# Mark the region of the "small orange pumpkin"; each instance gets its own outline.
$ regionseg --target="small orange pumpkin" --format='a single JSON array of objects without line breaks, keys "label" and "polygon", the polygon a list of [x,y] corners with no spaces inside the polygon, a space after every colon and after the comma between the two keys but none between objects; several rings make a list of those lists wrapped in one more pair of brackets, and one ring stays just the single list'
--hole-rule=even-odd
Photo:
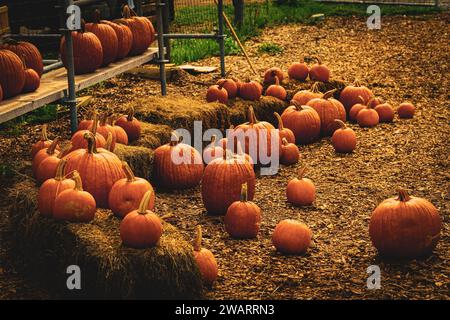
[{"label": "small orange pumpkin", "polygon": [[377,112],[373,109],[368,106],[359,111],[356,117],[357,122],[360,126],[361,127],[372,127],[376,126],[379,122],[379,116]]},{"label": "small orange pumpkin", "polygon": [[267,89],[266,92],[266,96],[271,96],[279,99],[283,101],[286,99],[287,93],[285,89],[280,85],[280,82],[278,76],[275,76],[275,84],[270,85]]},{"label": "small orange pumpkin", "polygon": [[312,232],[305,224],[295,220],[290,219],[286,219],[277,224],[274,231],[272,235],[272,240],[273,244],[278,251],[282,253],[287,254],[297,255],[305,253],[311,244]]},{"label": "small orange pumpkin", "polygon": [[217,81],[216,85],[221,86],[227,91],[228,97],[230,99],[235,99],[238,93],[238,84],[232,79],[228,78],[226,79],[221,79]]},{"label": "small orange pumpkin", "polygon": [[397,111],[399,118],[413,118],[415,112],[415,108],[414,105],[408,102],[403,102],[405,103],[401,103],[398,108]]},{"label": "small orange pumpkin", "polygon": [[356,147],[356,143],[357,141],[355,132],[350,128],[348,128],[342,120],[336,119],[335,122],[339,127],[333,134],[332,139],[332,144],[336,152],[341,153],[351,153]]},{"label": "small orange pumpkin", "polygon": [[341,111],[339,107],[336,103],[336,100],[332,98],[334,93],[336,89],[328,91],[324,94],[322,98],[316,98],[309,101],[306,105],[313,108],[318,114],[320,118],[321,122],[320,129],[321,127],[321,134],[325,136],[331,136],[336,128],[332,124],[335,119],[342,119],[342,115]]},{"label": "small orange pumpkin", "polygon": [[246,100],[255,101],[259,100],[262,94],[262,87],[258,82],[254,81],[250,81],[248,82],[241,82],[241,84],[239,90],[239,95],[242,99]]},{"label": "small orange pumpkin", "polygon": [[322,98],[323,94],[319,91],[317,82],[316,82],[312,85],[310,90],[302,90],[295,93],[292,99],[291,104],[293,100],[294,101],[298,103],[297,104],[301,105],[305,105],[311,100],[315,98]]},{"label": "small orange pumpkin", "polygon": [[60,153],[58,149],[59,138],[57,137],[56,139],[51,142],[49,146],[38,151],[34,157],[32,163],[32,171],[34,176],[36,177],[37,170],[42,161],[46,159],[47,157],[54,156],[56,157]]},{"label": "small orange pumpkin", "polygon": [[313,58],[318,62],[312,66],[309,71],[309,76],[312,81],[315,81],[328,82],[330,78],[330,71],[328,67],[326,65],[322,64],[322,62],[320,58],[316,56],[316,57]]},{"label": "small orange pumpkin", "polygon": [[296,62],[292,63],[288,70],[288,72],[289,78],[294,79],[301,81],[305,81],[308,76],[309,72],[309,67],[303,62]]},{"label": "small orange pumpkin", "polygon": [[133,107],[130,107],[130,108],[127,115],[121,117],[116,121],[116,125],[122,127],[125,131],[127,134],[129,141],[130,142],[138,140],[141,134],[141,125],[139,120],[134,117],[135,111]]},{"label": "small orange pumpkin", "polygon": [[281,154],[280,163],[281,163],[285,165],[292,165],[298,163],[300,157],[300,153],[298,148],[295,144],[291,143],[288,142],[287,139],[283,138],[282,141],[282,150]]},{"label": "small orange pumpkin", "polygon": [[274,114],[278,121],[278,132],[281,139],[285,138],[289,143],[295,143],[295,136],[291,129],[284,127],[283,121],[280,115],[276,112],[274,112]]},{"label": "small orange pumpkin", "polygon": [[211,251],[201,246],[202,240],[202,229],[199,224],[196,228],[196,238],[194,244],[194,256],[198,266],[201,275],[204,282],[208,285],[212,285],[217,278],[218,274],[218,267],[217,262],[214,256]]},{"label": "small orange pumpkin", "polygon": [[226,104],[228,103],[228,93],[226,89],[223,86],[226,81],[220,84],[216,85],[213,85],[208,88],[206,96],[206,101],[209,102],[215,102],[217,101],[221,103]]},{"label": "small orange pumpkin", "polygon": [[53,141],[48,139],[47,130],[49,125],[45,124],[43,126],[42,124],[41,131],[40,139],[38,142],[34,143],[31,149],[31,154],[32,160],[38,152],[39,150],[47,148],[51,145]]},{"label": "small orange pumpkin", "polygon": [[394,118],[394,110],[392,106],[388,103],[383,103],[378,105],[373,109],[378,113],[379,117],[379,122],[388,123],[392,122]]},{"label": "small orange pumpkin", "polygon": [[310,205],[314,202],[316,193],[316,189],[314,184],[310,179],[304,178],[304,174],[306,170],[306,166],[299,171],[299,177],[291,180],[289,182],[286,189],[286,194],[288,202],[289,202],[296,206],[306,206]]},{"label": "small orange pumpkin", "polygon": [[278,78],[280,84],[283,81],[284,77],[284,75],[281,69],[277,67],[273,67],[265,71],[264,78],[264,83],[267,84],[273,84],[276,82],[276,78]]}]

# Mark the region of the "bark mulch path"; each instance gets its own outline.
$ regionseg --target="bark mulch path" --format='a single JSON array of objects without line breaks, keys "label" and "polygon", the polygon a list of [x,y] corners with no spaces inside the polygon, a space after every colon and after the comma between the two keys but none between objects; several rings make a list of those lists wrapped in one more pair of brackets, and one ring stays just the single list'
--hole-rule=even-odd
[{"label": "bark mulch path", "polygon": [[[448,101],[450,53],[448,49],[449,23],[448,14],[414,17],[387,17],[382,19],[382,30],[370,32],[362,19],[332,18],[317,26],[290,25],[266,29],[259,38],[245,43],[260,73],[274,65],[286,70],[290,63],[305,56],[319,55],[331,69],[334,77],[348,81],[358,79],[367,84],[374,92],[396,106],[404,100],[412,101],[418,109],[413,120],[395,120],[394,124],[382,124],[373,129],[363,129],[351,124],[358,137],[358,146],[353,154],[345,156],[335,154],[328,138],[300,149],[303,157],[297,166],[281,168],[279,175],[259,177],[255,201],[264,211],[259,239],[242,241],[230,239],[224,230],[222,218],[205,216],[199,189],[157,195],[157,206],[161,212],[171,211],[175,215],[167,221],[178,227],[188,237],[193,237],[195,226],[200,222],[204,228],[204,245],[216,255],[220,268],[219,279],[206,297],[214,299],[449,299],[450,270],[449,213],[450,111]],[[426,259],[402,262],[383,261],[378,258],[368,236],[368,225],[371,213],[379,202],[394,195],[397,187],[406,187],[413,195],[427,198],[438,208],[443,219],[442,237],[433,255]],[[111,108],[142,97],[159,94],[159,82],[124,76],[104,83],[90,90],[96,98],[96,105]],[[283,256],[275,252],[270,239],[274,226],[284,218],[296,218],[306,223],[313,231],[313,246],[305,256]],[[8,242],[0,237],[0,298],[47,298],[49,294],[32,286],[15,274],[4,252]],[[307,176],[316,183],[317,199],[313,206],[306,208],[294,208],[286,202],[284,192],[287,182],[296,175],[299,168],[306,164],[308,168]],[[20,172],[22,160],[28,157],[30,136],[37,139],[38,126],[24,126],[22,135],[14,136],[2,133],[0,148],[2,163],[12,164]],[[181,95],[203,100],[207,85],[216,82],[217,74],[195,76],[181,75],[167,87],[169,95]],[[243,78],[252,75],[242,56],[230,56],[225,59],[232,76]],[[381,290],[366,289],[367,269],[372,264],[381,268]],[[260,55],[257,47],[266,42],[276,43],[285,49],[280,55]],[[54,131],[68,130],[68,119],[64,117],[51,125]],[[218,59],[214,57],[197,62],[203,65],[218,65]],[[1,212],[0,227],[6,223],[5,213]],[[0,204],[6,203],[1,192]],[[4,186],[10,185],[8,181],[1,181]]]}]

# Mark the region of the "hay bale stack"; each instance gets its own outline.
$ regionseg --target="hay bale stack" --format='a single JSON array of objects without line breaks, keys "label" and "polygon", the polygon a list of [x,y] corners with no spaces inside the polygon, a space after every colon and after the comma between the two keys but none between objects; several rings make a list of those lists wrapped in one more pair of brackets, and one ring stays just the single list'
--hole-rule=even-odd
[{"label": "hay bale stack", "polygon": [[[186,97],[178,96],[172,96],[170,97],[148,97],[132,103],[132,106],[135,108],[136,116],[141,120],[157,124],[164,124],[169,126],[174,129],[183,128],[192,132],[194,127],[194,121],[202,121],[203,130],[211,128],[226,129],[229,125],[229,112],[227,106],[219,103],[209,103],[196,101]],[[125,110],[131,105],[124,106]]]},{"label": "hay bale stack", "polygon": [[[41,216],[37,210],[37,189],[30,179],[14,185],[10,195],[15,200],[10,210],[10,231],[13,245],[12,252],[18,260],[17,262],[32,279],[39,281],[43,285],[65,297],[90,298],[148,298],[155,299],[172,298],[198,298],[202,296],[201,278],[193,256],[192,246],[186,242],[176,228],[164,222],[164,232],[158,247],[142,250],[132,249],[123,247],[120,240],[119,227],[120,221],[108,210],[98,210],[94,221],[87,224],[60,222]],[[69,265],[78,265],[81,270],[81,290],[67,290],[66,283],[68,276],[66,270]]]},{"label": "hay bale stack", "polygon": [[138,140],[131,143],[131,145],[138,146],[147,147],[145,148],[155,149],[160,146],[169,142],[170,142],[171,135],[172,129],[168,126],[160,124],[154,124],[143,122],[141,122],[141,136]]},{"label": "hay bale stack", "polygon": [[288,103],[273,97],[262,96],[259,101],[249,101],[238,99],[236,99],[235,103],[230,110],[230,117],[232,124],[237,125],[248,121],[247,115],[249,106],[253,106],[257,119],[261,121],[266,121],[270,122],[275,125],[277,124],[277,121],[273,114],[275,111],[281,114],[287,107]]},{"label": "hay bale stack", "polygon": [[114,152],[122,161],[126,161],[132,169],[135,175],[146,179],[151,180],[152,173],[153,167],[154,154],[153,150],[145,147],[135,146],[130,146],[117,143]]}]

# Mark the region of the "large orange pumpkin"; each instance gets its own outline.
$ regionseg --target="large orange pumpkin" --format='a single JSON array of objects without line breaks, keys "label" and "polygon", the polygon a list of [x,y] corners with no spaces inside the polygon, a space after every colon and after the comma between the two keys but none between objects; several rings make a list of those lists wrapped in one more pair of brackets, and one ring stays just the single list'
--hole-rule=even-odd
[{"label": "large orange pumpkin", "polygon": [[65,168],[67,161],[65,160],[61,160],[58,165],[55,177],[51,179],[46,180],[41,186],[39,190],[38,197],[38,206],[40,214],[47,216],[52,216],[56,197],[63,191],[68,189],[72,189],[75,187],[75,183],[73,179],[67,179],[65,176]]},{"label": "large orange pumpkin", "polygon": [[5,49],[9,50],[13,52],[22,59],[23,59],[27,67],[32,69],[41,77],[43,73],[43,60],[41,54],[36,46],[31,43],[22,41],[18,41],[10,38],[3,40],[3,44],[0,44],[0,49]]},{"label": "large orange pumpkin", "polygon": [[173,134],[171,142],[157,148],[154,153],[154,164],[153,168],[154,172],[154,181],[160,186],[169,189],[182,189],[191,188],[199,184],[203,174],[203,164],[202,157],[196,149],[187,144],[181,143],[182,139]]},{"label": "large orange pumpkin", "polygon": [[252,105],[248,110],[248,122],[237,126],[232,132],[230,137],[235,143],[235,149],[236,151],[237,142],[244,146],[244,152],[249,155],[253,159],[255,164],[267,165],[270,163],[262,163],[270,160],[272,155],[272,151],[277,152],[278,157],[281,152],[281,139],[276,129],[270,123],[263,121],[257,121]]},{"label": "large orange pumpkin", "polygon": [[130,8],[126,5],[125,5],[122,12],[123,18],[116,21],[118,23],[123,24],[129,27],[131,31],[133,36],[133,40],[131,49],[128,55],[137,55],[141,54],[146,51],[154,39],[154,31],[151,29],[150,24],[139,17],[133,17]]},{"label": "large orange pumpkin", "polygon": [[204,282],[208,285],[212,285],[217,278],[218,274],[218,267],[217,262],[214,256],[211,251],[205,248],[202,248],[202,230],[199,224],[196,229],[196,238],[194,244],[194,257],[196,261],[201,275]]},{"label": "large orange pumpkin", "polygon": [[101,43],[103,52],[102,67],[106,66],[115,61],[117,58],[119,42],[117,35],[114,29],[110,25],[104,24],[100,22],[100,10],[95,10],[94,14],[94,18],[92,23],[86,23],[86,31],[91,32],[97,36]]},{"label": "large orange pumpkin", "polygon": [[17,95],[22,92],[23,88],[25,84],[25,73],[23,63],[20,58],[20,57],[11,51],[3,49],[0,49],[0,85],[3,91],[3,98],[6,99]]},{"label": "large orange pumpkin", "polygon": [[292,105],[285,109],[281,116],[285,127],[291,129],[295,136],[297,144],[307,144],[311,143],[315,141],[319,138],[321,129],[321,121],[319,116],[317,112],[312,108],[308,106],[303,106],[298,104],[294,101],[291,101]]},{"label": "large orange pumpkin", "polygon": [[239,95],[242,99],[246,100],[255,101],[259,100],[262,94],[262,88],[261,84],[255,81],[250,81],[246,82],[241,82],[239,88]]},{"label": "large orange pumpkin", "polygon": [[354,84],[355,85],[350,85],[345,87],[341,92],[339,97],[339,101],[343,104],[346,109],[347,113],[349,112],[352,106],[358,103],[361,103],[361,97],[363,104],[367,104],[370,99],[373,95],[372,91],[366,87],[361,85],[357,79]]},{"label": "large orange pumpkin", "polygon": [[342,115],[340,110],[338,106],[331,99],[335,90],[330,90],[324,94],[323,98],[316,98],[309,101],[306,105],[313,108],[318,114],[320,118],[321,122],[321,134],[325,136],[329,136],[333,133],[336,128],[332,125],[335,119],[341,119]]},{"label": "large orange pumpkin", "polygon": [[294,79],[301,81],[305,81],[308,76],[309,72],[309,68],[306,64],[305,62],[295,62],[293,63],[292,63],[288,70],[288,72],[289,78]]},{"label": "large orange pumpkin", "polygon": [[125,24],[120,24],[105,20],[101,20],[100,23],[107,25],[114,29],[115,32],[118,39],[118,47],[116,61],[120,60],[126,57],[129,53],[131,49],[133,42],[133,34],[128,26],[124,25]]},{"label": "large orange pumpkin", "polygon": [[[72,31],[73,47],[74,67],[75,75],[84,74],[93,72],[101,66],[103,62],[103,50],[101,42],[97,36],[90,32],[86,32],[84,28],[84,23],[82,23],[82,31]],[[66,42],[65,37],[62,37],[60,46],[61,58],[65,67],[67,68],[67,62]]]},{"label": "large orange pumpkin", "polygon": [[120,234],[123,244],[129,247],[142,249],[152,247],[158,243],[163,231],[163,227],[160,218],[153,213],[149,208],[149,204],[154,197],[152,190],[148,190],[143,196],[138,208],[126,214],[125,217],[120,224]]},{"label": "large orange pumpkin", "polygon": [[97,131],[98,125],[97,114],[98,113],[94,112],[92,123],[92,125],[86,129],[82,130],[80,130],[74,133],[71,139],[72,147],[71,151],[73,151],[79,149],[84,149],[86,148],[88,144],[86,139],[85,138],[85,134],[87,133],[91,133],[94,135],[96,142],[96,146],[100,148],[101,148],[105,147],[106,143],[106,139],[99,133]]},{"label": "large orange pumpkin", "polygon": [[122,167],[122,163],[118,157],[113,153],[102,148],[97,149],[95,139],[92,133],[85,133],[84,137],[87,141],[88,145],[86,149],[78,149],[70,153],[64,157],[67,161],[67,165],[66,170],[69,172],[76,170],[80,173],[85,190],[93,195],[99,207],[104,208],[108,208],[108,196],[111,189],[115,182],[125,177]]},{"label": "large orange pumpkin", "polygon": [[411,196],[404,190],[400,188],[398,197],[385,200],[373,211],[370,221],[369,232],[371,240],[373,244],[381,255],[397,258],[414,258],[429,255],[435,247],[440,237],[440,233],[442,226],[441,218],[437,209],[428,201],[422,198]]},{"label": "large orange pumpkin", "polygon": [[311,231],[305,224],[295,220],[289,219],[284,220],[277,224],[272,236],[272,241],[277,250],[282,253],[295,255],[302,254],[306,252],[311,243],[312,233]]},{"label": "large orange pumpkin", "polygon": [[122,218],[130,212],[138,208],[139,204],[147,191],[152,191],[147,207],[149,210],[153,210],[155,201],[155,197],[152,185],[145,179],[137,177],[136,178],[133,172],[126,162],[122,162],[122,166],[123,170],[126,175],[126,178],[116,181],[109,192],[109,206],[115,215]]},{"label": "large orange pumpkin", "polygon": [[247,185],[245,182],[241,187],[241,199],[232,203],[228,209],[224,219],[225,227],[226,232],[233,238],[255,238],[259,231],[261,219],[261,209],[253,202],[247,200]]},{"label": "large orange pumpkin", "polygon": [[238,201],[240,198],[242,184],[247,183],[248,189],[248,200],[253,200],[255,189],[255,174],[252,166],[244,157],[232,154],[229,149],[223,158],[215,159],[206,166],[203,177],[201,189],[203,202],[209,214],[217,215],[221,215],[225,214],[228,208],[234,201]]}]

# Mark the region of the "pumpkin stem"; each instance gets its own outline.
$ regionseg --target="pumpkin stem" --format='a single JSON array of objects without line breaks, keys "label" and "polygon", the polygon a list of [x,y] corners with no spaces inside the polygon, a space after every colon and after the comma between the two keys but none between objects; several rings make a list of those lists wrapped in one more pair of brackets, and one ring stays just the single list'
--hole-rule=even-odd
[{"label": "pumpkin stem", "polygon": [[241,185],[241,192],[240,201],[243,202],[247,202],[248,200],[248,187],[247,182],[246,182]]},{"label": "pumpkin stem", "polygon": [[172,147],[177,145],[182,141],[182,137],[179,137],[177,133],[175,132],[177,131],[174,131],[171,133],[171,137],[170,146],[172,146]]},{"label": "pumpkin stem", "polygon": [[65,159],[61,159],[58,164],[56,170],[55,180],[60,181],[64,180],[65,176],[65,169],[67,162],[67,160]]},{"label": "pumpkin stem", "polygon": [[277,76],[275,71],[274,70],[275,76],[274,75],[275,81],[275,85],[278,86],[280,85],[279,77]]},{"label": "pumpkin stem", "polygon": [[108,132],[107,138],[106,141],[105,149],[112,152],[113,151],[112,148],[113,137],[111,132]]},{"label": "pumpkin stem", "polygon": [[373,95],[368,101],[366,105],[366,106],[369,110],[371,107],[371,102],[375,100],[376,99]]},{"label": "pumpkin stem", "polygon": [[253,125],[257,123],[258,122],[255,115],[254,111],[253,106],[250,106],[248,110],[248,114],[249,124]]},{"label": "pumpkin stem", "polygon": [[90,131],[92,132],[94,136],[95,136],[97,132],[98,122],[98,116],[97,112],[94,111],[93,114],[93,123]]},{"label": "pumpkin stem", "polygon": [[85,28],[86,26],[85,20],[83,19],[81,19],[81,21],[80,25],[81,29],[80,29],[82,33],[86,32]]},{"label": "pumpkin stem", "polygon": [[278,128],[280,131],[284,130],[284,125],[281,117],[279,113],[278,112],[274,112],[274,114],[278,121]]},{"label": "pumpkin stem", "polygon": [[320,66],[322,63],[321,59],[317,56],[313,56],[312,58],[317,61],[317,62]]},{"label": "pumpkin stem", "polygon": [[122,16],[127,19],[131,18],[131,11],[128,5],[126,5],[123,7]]},{"label": "pumpkin stem", "polygon": [[283,146],[287,146],[289,142],[288,142],[286,138],[283,138],[282,141]]},{"label": "pumpkin stem", "polygon": [[406,202],[410,200],[411,199],[408,193],[405,189],[402,188],[398,188],[398,192],[399,196],[398,195],[398,200],[402,202]]},{"label": "pumpkin stem", "polygon": [[122,164],[122,168],[126,176],[127,180],[127,182],[132,182],[136,180],[136,178],[132,170],[128,164],[126,163],[128,162],[123,161]]},{"label": "pumpkin stem", "polygon": [[311,87],[310,91],[314,93],[319,93],[319,89],[318,88],[319,84],[318,82],[314,82]]},{"label": "pumpkin stem", "polygon": [[148,190],[144,195],[141,201],[138,209],[138,213],[142,214],[146,214],[148,209],[149,203],[153,192],[152,190]]},{"label": "pumpkin stem", "polygon": [[341,120],[339,119],[335,119],[334,122],[335,123],[340,127],[338,128],[344,129],[348,128],[347,127],[345,123]]},{"label": "pumpkin stem", "polygon": [[354,86],[359,87],[361,86],[361,84],[359,80],[360,79],[356,79],[356,77],[354,81]]},{"label": "pumpkin stem", "polygon": [[217,137],[216,135],[212,135],[210,143],[211,146],[215,146],[217,138]]},{"label": "pumpkin stem", "polygon": [[40,141],[46,141],[48,140],[47,131],[48,126],[47,124],[43,124],[41,128],[41,132]]},{"label": "pumpkin stem", "polygon": [[56,137],[52,142],[48,148],[47,149],[46,153],[49,155],[53,155],[55,152],[57,146],[59,142],[59,137]]},{"label": "pumpkin stem", "polygon": [[361,102],[361,104],[365,105],[365,103],[364,98],[360,95],[358,95],[358,98]]},{"label": "pumpkin stem", "polygon": [[202,236],[202,229],[201,225],[197,225],[196,228],[196,236],[194,242],[194,249],[197,253],[198,252],[201,250]]},{"label": "pumpkin stem", "polygon": [[83,137],[87,140],[88,145],[87,149],[89,154],[92,154],[97,153],[96,142],[96,140],[94,134],[90,132],[86,132]]},{"label": "pumpkin stem", "polygon": [[306,168],[308,167],[305,166],[299,170],[299,180],[302,180],[306,171]]},{"label": "pumpkin stem", "polygon": [[134,107],[130,107],[128,111],[127,120],[128,121],[132,121],[134,116],[135,111]]},{"label": "pumpkin stem", "polygon": [[58,155],[58,158],[61,159],[67,154],[69,153],[72,148],[72,144],[70,141],[67,146],[62,150],[60,152]]},{"label": "pumpkin stem", "polygon": [[93,22],[97,24],[100,23],[101,18],[101,14],[99,10],[97,9],[96,9],[93,14]]},{"label": "pumpkin stem", "polygon": [[338,90],[337,89],[334,89],[330,90],[324,93],[323,97],[321,98],[326,100],[332,98],[334,93]]},{"label": "pumpkin stem", "polygon": [[78,171],[74,170],[72,174],[72,180],[76,181],[75,182],[75,185],[74,190],[81,191],[83,191],[82,179],[81,178]]}]

